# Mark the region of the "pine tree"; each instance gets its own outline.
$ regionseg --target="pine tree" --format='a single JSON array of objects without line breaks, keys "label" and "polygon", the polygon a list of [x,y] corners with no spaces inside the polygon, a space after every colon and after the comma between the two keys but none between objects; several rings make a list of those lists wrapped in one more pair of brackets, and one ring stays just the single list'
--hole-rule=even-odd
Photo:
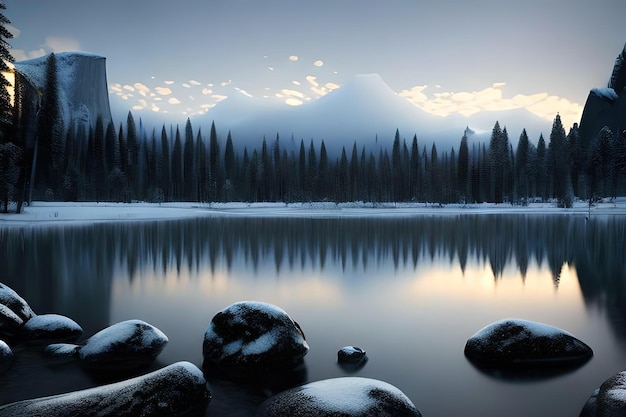
[{"label": "pine tree", "polygon": [[457,188],[460,194],[462,202],[465,202],[467,198],[467,194],[469,173],[469,150],[467,140],[467,135],[466,131],[463,135],[459,148],[457,167]]},{"label": "pine tree", "polygon": [[183,199],[189,201],[197,201],[197,173],[195,161],[194,141],[192,125],[189,118],[187,118],[185,129],[185,135],[183,155]]},{"label": "pine tree", "polygon": [[219,196],[218,196],[220,184],[218,184],[219,154],[218,140],[214,121],[212,122],[209,141],[209,201],[218,201]]},{"label": "pine tree", "polygon": [[537,196],[541,198],[544,202],[548,198],[547,187],[547,163],[546,146],[545,141],[542,134],[541,134],[538,141],[535,162],[536,186],[537,192]]},{"label": "pine tree", "polygon": [[571,190],[571,184],[569,170],[569,152],[566,140],[566,135],[559,115],[557,115],[554,120],[550,136],[549,149],[549,170],[548,175],[552,182],[553,196],[557,199],[559,207],[571,207],[573,203],[573,198]]},{"label": "pine tree", "polygon": [[[195,152],[196,154],[195,163],[197,172],[196,191],[196,200],[203,202],[207,200],[207,195],[208,175],[207,152],[203,137],[202,136],[201,129],[199,129],[196,138]],[[232,178],[229,182],[232,190]],[[232,146],[232,140],[231,142],[231,148]]]},{"label": "pine tree", "polygon": [[410,197],[412,200],[419,201],[420,193],[420,180],[421,182],[420,173],[420,156],[419,152],[417,136],[415,134],[412,141],[410,159],[410,175],[409,179],[410,187]]},{"label": "pine tree", "polygon": [[[14,62],[14,59],[10,52],[11,47],[7,40],[14,38],[12,33],[8,31],[6,27],[11,24],[10,20],[6,18],[2,12],[0,12],[0,143],[6,142],[12,139],[11,131],[13,120],[13,107],[11,104],[11,98],[7,89],[11,85],[4,75],[10,71],[8,64]],[[0,10],[6,10],[6,5],[0,1]]]},{"label": "pine tree", "polygon": [[171,165],[172,189],[172,197],[174,201],[181,201],[183,197],[183,157],[182,142],[180,132],[178,126],[176,127],[174,146],[172,150]]},{"label": "pine tree", "polygon": [[33,158],[33,170],[31,174],[31,189],[28,200],[30,204],[34,184],[38,187],[42,197],[51,198],[60,187],[61,167],[62,169],[64,148],[63,122],[61,118],[59,103],[57,63],[55,54],[51,53],[46,60],[46,78],[37,130],[37,136]]},{"label": "pine tree", "polygon": [[515,181],[518,200],[522,202],[522,204],[527,205],[530,194],[529,164],[530,158],[529,138],[525,129],[523,129],[518,142],[516,154],[515,175]]},{"label": "pine tree", "polygon": [[[224,162],[225,182],[230,184],[228,188],[231,190],[236,186],[235,176],[236,172],[235,161],[235,155],[233,141],[231,136],[231,132],[229,130],[227,137],[224,154]],[[227,196],[226,200],[231,199]]]},{"label": "pine tree", "polygon": [[170,162],[169,141],[165,125],[163,125],[161,132],[161,149],[160,166],[157,172],[159,184],[163,191],[164,201],[167,202],[172,198],[171,191],[171,175]]}]

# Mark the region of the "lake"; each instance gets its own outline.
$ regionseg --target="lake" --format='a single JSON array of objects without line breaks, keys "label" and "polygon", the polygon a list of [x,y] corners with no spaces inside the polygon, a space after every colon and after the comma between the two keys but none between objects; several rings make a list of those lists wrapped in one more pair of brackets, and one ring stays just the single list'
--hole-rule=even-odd
[{"label": "lake", "polygon": [[[485,215],[453,215],[433,216],[314,218],[206,217],[182,220],[11,227],[0,228],[0,280],[20,293],[38,313],[60,313],[75,319],[88,336],[111,324],[131,318],[143,319],[165,332],[171,340],[151,370],[184,359],[202,367],[202,339],[211,318],[228,305],[241,300],[267,301],[282,308],[301,325],[310,348],[302,371],[285,380],[279,388],[236,383],[209,376],[213,393],[206,416],[252,416],[257,405],[273,391],[295,384],[342,376],[362,376],[383,380],[401,389],[425,416],[576,416],[592,392],[607,378],[626,368],[626,217],[547,214]],[[462,353],[467,339],[488,323],[510,317],[539,321],[565,329],[592,347],[595,357],[580,367],[561,374],[487,374],[473,366]],[[41,358],[38,347],[16,345],[14,366],[0,377],[0,404],[94,386],[103,382],[71,363],[50,365]],[[337,351],[348,344],[366,349],[369,360],[361,369],[345,369],[337,365]]]}]

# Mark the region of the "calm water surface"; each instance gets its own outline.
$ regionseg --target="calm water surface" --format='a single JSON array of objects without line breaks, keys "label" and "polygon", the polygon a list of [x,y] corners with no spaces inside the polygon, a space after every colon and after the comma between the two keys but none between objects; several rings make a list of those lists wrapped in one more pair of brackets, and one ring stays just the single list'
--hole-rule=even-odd
[{"label": "calm water surface", "polygon": [[[139,317],[166,332],[171,341],[152,368],[156,368],[184,359],[202,367],[202,337],[213,315],[233,302],[244,300],[272,302],[285,310],[302,326],[311,349],[305,359],[305,370],[285,381],[283,386],[348,375],[381,379],[400,388],[425,416],[576,416],[591,393],[608,377],[626,368],[626,219],[622,217],[597,217],[587,221],[584,217],[555,215],[463,215],[431,217],[312,219],[231,218],[225,217],[174,221],[0,228],[0,280],[19,292],[38,313],[52,312],[67,315],[83,326],[87,336],[115,322]],[[594,348],[595,358],[573,371],[557,375],[489,375],[478,370],[462,355],[466,339],[485,325],[508,316],[539,321],[568,330]],[[102,382],[72,364],[47,365],[35,346],[15,346],[16,359],[12,368],[0,377],[0,404],[93,386]],[[207,410],[207,416],[251,416],[257,404],[279,387],[246,385],[210,378],[214,397]],[[347,344],[367,349],[369,360],[360,370],[344,370],[336,364],[337,351]]]}]

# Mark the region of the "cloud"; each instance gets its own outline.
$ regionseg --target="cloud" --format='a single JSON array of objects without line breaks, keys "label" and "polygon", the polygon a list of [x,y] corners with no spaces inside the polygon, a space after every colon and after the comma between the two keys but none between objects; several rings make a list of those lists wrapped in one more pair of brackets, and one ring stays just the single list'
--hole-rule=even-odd
[{"label": "cloud", "polygon": [[28,51],[13,49],[10,51],[16,62],[22,61],[40,57],[46,55],[46,50],[42,48],[30,51]]},{"label": "cloud", "polygon": [[253,96],[253,95],[247,92],[247,91],[237,87],[234,87],[235,90],[248,97],[252,98]]},{"label": "cloud", "polygon": [[306,76],[306,80],[314,87],[318,87],[319,85],[320,84],[316,81],[317,77],[308,75],[310,76]]},{"label": "cloud", "polygon": [[299,99],[291,97],[289,98],[288,98],[284,101],[285,103],[286,104],[290,106],[298,106],[303,104],[303,101]]},{"label": "cloud", "polygon": [[231,84],[232,80],[226,80],[228,81],[224,81],[219,84],[224,87],[225,86],[229,86],[227,85]]},{"label": "cloud", "polygon": [[170,80],[166,80],[165,82],[164,80],[164,84],[168,85],[172,85],[176,83],[175,82]]},{"label": "cloud", "polygon": [[45,40],[45,44],[48,49],[55,53],[61,52],[72,51],[78,51],[81,49],[80,44],[76,39],[65,37],[47,37]]},{"label": "cloud", "polygon": [[191,80],[190,79],[189,84],[195,86],[199,86],[203,84],[195,80]]},{"label": "cloud", "polygon": [[178,99],[173,97],[169,99],[168,98],[168,103],[174,105],[180,104],[182,102]]},{"label": "cloud", "polygon": [[415,86],[410,89],[406,89],[401,91],[398,95],[406,98],[415,104],[426,102],[428,98],[422,91],[429,87],[426,85],[421,86]]},{"label": "cloud", "polygon": [[[505,98],[502,88],[506,86],[506,82],[495,82],[491,86],[478,91],[462,92],[433,92],[432,96],[426,95],[428,86],[415,86],[409,89],[402,90],[399,95],[405,98],[418,107],[434,115],[445,116],[457,113],[466,116],[470,116],[477,113],[487,111],[499,111],[523,108],[536,115],[546,120],[552,121],[557,113],[560,114],[565,126],[570,126],[574,123],[579,121],[582,114],[583,107],[578,104],[557,96],[551,96],[545,92],[536,93],[528,95],[518,94],[511,98]],[[439,90],[441,86],[434,86]]]},{"label": "cloud", "polygon": [[157,93],[164,96],[172,94],[172,90],[170,88],[164,87],[156,87],[155,90]]},{"label": "cloud", "polygon": [[139,94],[145,97],[149,95],[150,95],[150,89],[144,84],[138,82],[134,84],[134,88],[139,92]]},{"label": "cloud", "polygon": [[298,56],[294,55],[290,55],[292,56],[289,56],[289,60],[293,62],[299,61],[297,60],[299,59]]},{"label": "cloud", "polygon": [[213,90],[209,88],[203,88],[202,90],[202,94],[204,95],[208,95],[213,93]]},{"label": "cloud", "polygon": [[322,67],[324,64],[325,63],[321,60],[318,60],[314,61],[313,65],[316,67]]}]

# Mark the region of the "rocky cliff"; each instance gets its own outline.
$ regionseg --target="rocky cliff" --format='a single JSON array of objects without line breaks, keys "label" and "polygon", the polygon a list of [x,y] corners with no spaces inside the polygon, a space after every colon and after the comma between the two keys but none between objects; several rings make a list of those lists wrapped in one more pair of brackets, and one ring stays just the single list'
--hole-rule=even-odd
[{"label": "rocky cliff", "polygon": [[[106,72],[106,59],[98,55],[81,52],[66,52],[56,54],[58,83],[60,107],[65,129],[73,122],[87,127],[94,127],[98,115],[102,115],[105,127],[111,118]],[[48,56],[42,57],[15,63],[15,70],[20,75],[19,79],[29,84],[25,90],[28,94],[37,94],[44,89],[46,79],[46,61]],[[23,100],[37,101],[37,97],[23,97]],[[34,106],[35,111],[38,106]]]},{"label": "rocky cliff", "polygon": [[587,99],[583,112],[580,125],[580,136],[588,144],[604,126],[608,126],[613,132],[619,134],[626,129],[626,44],[624,50],[618,55],[611,76],[606,88],[595,88],[591,90]]}]

